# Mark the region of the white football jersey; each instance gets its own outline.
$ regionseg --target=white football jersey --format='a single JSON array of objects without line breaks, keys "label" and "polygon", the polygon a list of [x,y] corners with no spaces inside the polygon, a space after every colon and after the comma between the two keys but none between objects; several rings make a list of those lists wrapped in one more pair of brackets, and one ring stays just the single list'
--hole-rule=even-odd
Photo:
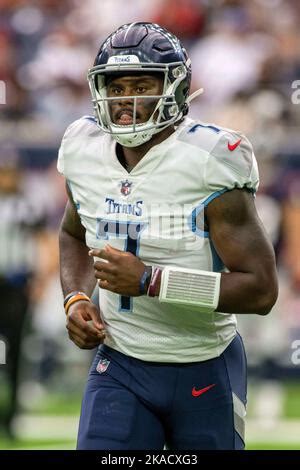
[{"label": "white football jersey", "polygon": [[[258,174],[257,165],[250,142],[242,135],[230,130],[186,119],[165,141],[151,148],[129,174],[116,157],[116,142],[111,136],[102,132],[92,117],[83,117],[69,126],[64,136],[59,153],[58,169],[66,178],[73,196],[81,221],[86,230],[86,243],[89,248],[103,248],[107,243],[119,249],[132,252],[148,265],[163,267],[167,265],[220,272],[226,269],[217,254],[204,224],[204,209],[207,204],[225,191],[235,188],[247,188],[255,193],[258,185]],[[105,344],[125,354],[145,361],[168,362],[191,362],[208,360],[221,354],[236,334],[236,319],[234,315],[220,312],[204,313],[187,306],[160,303],[158,299],[145,296],[131,298],[122,296],[100,289],[100,306],[107,333]]]}]

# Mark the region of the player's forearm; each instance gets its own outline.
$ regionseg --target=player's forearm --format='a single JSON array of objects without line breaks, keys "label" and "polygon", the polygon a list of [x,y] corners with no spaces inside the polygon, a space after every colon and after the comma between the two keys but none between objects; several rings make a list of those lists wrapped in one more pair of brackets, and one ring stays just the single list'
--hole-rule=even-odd
[{"label": "player's forearm", "polygon": [[226,313],[244,313],[249,314],[253,313],[261,315],[265,315],[270,312],[276,301],[278,292],[276,276],[269,273],[268,279],[263,279],[252,273],[236,273],[222,273],[221,278],[220,294],[218,306],[216,310]]},{"label": "player's forearm", "polygon": [[[189,275],[184,269],[177,272],[177,280],[173,281],[171,277],[166,276],[166,272],[169,268],[163,270],[159,270],[153,285],[150,289],[155,296],[159,297],[161,301],[186,304],[195,303],[200,311],[210,311],[214,310],[226,313],[240,313],[265,315],[269,313],[277,299],[278,289],[276,273],[275,269],[268,272],[260,273],[246,273],[238,272],[217,274],[204,271],[196,271],[190,279],[188,279]],[[206,300],[208,297],[217,299],[214,306],[209,307]],[[180,275],[183,284],[178,288],[185,291],[183,296],[186,298],[186,303],[183,299],[177,287],[180,283]],[[201,286],[200,279],[207,277]],[[218,275],[220,279],[217,280]],[[213,281],[214,277],[216,282]]]},{"label": "player's forearm", "polygon": [[103,249],[93,249],[89,254],[103,260],[94,262],[95,275],[99,282],[100,287],[120,295],[129,296],[147,295],[151,297],[159,297],[159,302],[196,307],[200,313],[209,313],[216,311],[227,313],[253,313],[264,315],[270,311],[277,298],[277,282],[274,257],[270,256],[262,262],[256,262],[252,272],[240,272],[222,273],[169,266],[162,268],[147,266],[138,258],[131,253],[120,251],[108,245]]},{"label": "player's forearm", "polygon": [[75,238],[65,231],[61,230],[59,235],[60,257],[60,275],[63,294],[65,296],[69,293],[75,291],[83,291],[89,296],[91,296],[95,287],[96,283],[93,266],[93,260],[88,255],[89,250],[83,241]]}]

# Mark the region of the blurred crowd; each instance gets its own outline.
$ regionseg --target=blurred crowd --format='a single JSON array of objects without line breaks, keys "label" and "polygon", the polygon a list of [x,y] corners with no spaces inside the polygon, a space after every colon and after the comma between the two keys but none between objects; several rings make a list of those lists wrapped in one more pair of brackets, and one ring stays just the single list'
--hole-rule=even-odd
[{"label": "blurred crowd", "polygon": [[[280,280],[280,296],[273,313],[267,318],[253,317],[239,318],[253,371],[263,375],[300,374],[291,361],[293,341],[300,338],[300,135],[297,131],[300,123],[300,107],[296,80],[300,78],[300,1],[293,0],[136,0],[76,0],[0,0],[0,265],[1,311],[9,315],[7,289],[13,287],[10,299],[16,299],[16,291],[24,298],[17,324],[26,332],[21,355],[15,350],[20,362],[34,364],[24,379],[45,385],[59,372],[66,369],[69,361],[86,363],[87,354],[80,355],[73,345],[68,343],[64,328],[64,315],[58,277],[57,231],[66,200],[64,183],[56,171],[56,159],[59,143],[66,127],[80,116],[93,113],[86,78],[87,70],[93,63],[98,47],[108,34],[121,24],[140,20],[157,22],[180,37],[191,56],[193,69],[192,92],[203,86],[205,92],[192,103],[190,114],[194,118],[243,131],[253,144],[260,169],[261,183],[257,199],[258,210],[276,250]],[[16,383],[20,367],[15,361],[11,375]],[[0,386],[0,422],[2,404],[8,397]],[[0,321],[0,339],[5,337],[5,326]],[[16,406],[12,402],[12,410],[3,418],[8,422]],[[0,381],[5,372],[0,363]],[[24,387],[21,399],[27,400]],[[28,256],[24,258],[25,245]]]}]

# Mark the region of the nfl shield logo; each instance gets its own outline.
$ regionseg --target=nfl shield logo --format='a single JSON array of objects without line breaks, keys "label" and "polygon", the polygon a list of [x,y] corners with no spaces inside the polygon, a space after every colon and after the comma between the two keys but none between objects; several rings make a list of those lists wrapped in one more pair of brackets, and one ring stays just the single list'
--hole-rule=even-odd
[{"label": "nfl shield logo", "polygon": [[100,374],[104,373],[107,369],[110,363],[110,361],[106,359],[100,359],[100,360],[96,368],[97,372],[101,373]]},{"label": "nfl shield logo", "polygon": [[121,181],[121,188],[120,190],[122,195],[127,196],[130,194],[132,187],[131,189],[132,184],[127,180],[123,181]]}]

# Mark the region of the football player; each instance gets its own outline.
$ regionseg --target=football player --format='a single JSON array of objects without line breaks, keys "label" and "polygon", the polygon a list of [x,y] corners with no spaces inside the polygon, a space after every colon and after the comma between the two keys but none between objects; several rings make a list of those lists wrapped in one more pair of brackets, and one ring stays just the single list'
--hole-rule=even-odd
[{"label": "football player", "polygon": [[[71,124],[64,135],[59,154],[58,169],[66,177],[69,199],[60,229],[61,277],[69,336],[80,349],[99,347],[90,371],[82,406],[78,437],[78,449],[215,449],[242,449],[244,445],[244,429],[246,398],[246,360],[242,340],[237,332],[235,314],[266,315],[277,299],[277,280],[273,250],[256,212],[254,198],[259,179],[256,161],[249,141],[240,133],[188,118],[191,65],[187,52],[176,37],[155,23],[132,23],[120,27],[102,44],[88,76],[96,117],[86,116]],[[100,309],[89,300],[97,282],[99,286]]]}]

